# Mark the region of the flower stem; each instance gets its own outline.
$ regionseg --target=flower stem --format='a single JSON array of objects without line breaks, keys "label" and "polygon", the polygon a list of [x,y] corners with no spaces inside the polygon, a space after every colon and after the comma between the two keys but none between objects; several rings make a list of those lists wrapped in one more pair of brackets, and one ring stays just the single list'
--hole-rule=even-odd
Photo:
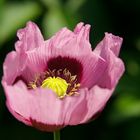
[{"label": "flower stem", "polygon": [[54,140],[60,140],[60,131],[59,130],[54,132],[53,131],[54,136]]}]

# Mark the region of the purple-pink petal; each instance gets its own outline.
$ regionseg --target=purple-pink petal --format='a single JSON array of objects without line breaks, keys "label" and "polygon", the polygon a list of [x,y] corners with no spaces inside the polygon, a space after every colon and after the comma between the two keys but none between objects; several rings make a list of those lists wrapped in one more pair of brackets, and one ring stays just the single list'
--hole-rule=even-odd
[{"label": "purple-pink petal", "polygon": [[99,79],[102,78],[102,74],[103,75],[105,70],[106,70],[107,65],[105,61],[99,56],[94,53],[93,53],[88,56],[84,56],[80,58],[80,62],[82,63],[83,67],[83,75],[81,81],[81,86],[84,87],[88,87],[89,89],[98,83]]},{"label": "purple-pink petal", "polygon": [[[13,51],[11,52],[7,55],[3,65],[4,76],[3,77],[3,81],[5,81],[9,84],[12,84],[16,78],[16,77],[20,75],[21,71],[24,69],[26,62],[26,55],[24,54],[19,55],[17,52]],[[25,62],[22,61],[24,60]]]},{"label": "purple-pink petal", "polygon": [[8,86],[6,82],[4,82],[2,83],[4,87],[6,95],[6,103],[9,110],[16,118],[24,123],[29,125],[30,123],[29,119],[30,115],[30,112],[29,101],[31,97],[31,95],[25,90],[26,88],[22,81],[20,81],[13,86],[9,85]]},{"label": "purple-pink petal", "polygon": [[95,53],[99,55],[105,60],[107,64],[107,68],[103,75],[98,84],[99,85],[102,87],[111,89],[115,87],[123,73],[124,73],[124,64],[121,59],[116,56],[120,53],[119,52],[122,42],[122,38],[115,36],[111,34],[106,33],[104,38],[97,46],[94,51]]},{"label": "purple-pink petal", "polygon": [[81,122],[82,123],[88,122],[91,118],[95,118],[97,114],[101,112],[105,106],[108,100],[112,94],[112,93],[114,89],[110,89],[112,90],[106,88],[102,88],[98,86],[94,86],[93,88],[88,91],[86,99],[87,101],[87,105],[88,111],[85,117]]},{"label": "purple-pink petal", "polygon": [[44,40],[40,31],[36,24],[32,22],[28,22],[26,27],[23,29],[18,30],[17,35],[19,39],[19,41],[17,41],[15,46],[16,50],[17,51],[22,53],[35,48],[43,46],[42,45]]},{"label": "purple-pink petal", "polygon": [[70,96],[66,98],[62,99],[57,98],[56,94],[51,91],[52,90],[45,89],[41,89],[39,88],[35,90],[27,90],[27,89],[25,85],[21,80],[13,86],[10,86],[5,83],[3,83],[3,85],[5,89],[7,100],[7,106],[10,112],[19,120],[26,124],[31,125],[35,121],[44,125],[57,126],[62,126],[79,124],[83,119],[85,116],[88,110],[87,109],[87,104],[86,97],[87,95],[85,91],[83,90],[80,91],[79,95],[75,96]]},{"label": "purple-pink petal", "polygon": [[90,27],[92,27],[88,24],[85,25],[85,27],[83,22],[81,22],[78,24],[77,25],[74,30],[75,35],[76,34],[79,34],[79,38],[82,40],[84,38],[88,41],[89,41],[89,37]]},{"label": "purple-pink petal", "polygon": [[[34,96],[33,96],[31,110],[31,117],[32,119],[42,123],[44,124],[55,125],[64,125],[76,124],[80,123],[80,122],[84,117],[87,111],[87,106],[85,100],[86,95],[85,92],[76,96],[72,97],[70,96],[66,98],[62,99],[57,98],[55,94],[50,90],[46,89],[38,89],[33,91],[32,91]],[[79,108],[79,111],[77,111],[77,108],[81,106],[82,104],[82,108]],[[81,115],[84,111],[84,116],[82,115]]]}]

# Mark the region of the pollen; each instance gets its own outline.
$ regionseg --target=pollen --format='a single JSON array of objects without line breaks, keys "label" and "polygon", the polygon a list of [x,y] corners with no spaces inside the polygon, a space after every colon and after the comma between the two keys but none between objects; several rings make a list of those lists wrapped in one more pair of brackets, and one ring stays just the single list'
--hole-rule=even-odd
[{"label": "pollen", "polygon": [[67,81],[59,77],[49,77],[44,80],[43,81],[41,87],[44,88],[48,88],[55,92],[57,95],[57,96],[61,98],[65,96],[66,94],[67,89],[69,84],[66,82]]},{"label": "pollen", "polygon": [[28,85],[28,89],[34,89],[34,90],[39,87],[43,88],[47,88],[52,90],[57,96],[57,97],[62,99],[63,98],[66,96],[69,96],[78,95],[78,91],[80,87],[80,84],[77,79],[77,75],[72,75],[70,71],[69,70],[65,68],[64,70],[61,69],[57,70],[53,69],[55,70],[49,70],[49,69],[46,71],[36,75],[35,76],[34,80],[29,82]]}]

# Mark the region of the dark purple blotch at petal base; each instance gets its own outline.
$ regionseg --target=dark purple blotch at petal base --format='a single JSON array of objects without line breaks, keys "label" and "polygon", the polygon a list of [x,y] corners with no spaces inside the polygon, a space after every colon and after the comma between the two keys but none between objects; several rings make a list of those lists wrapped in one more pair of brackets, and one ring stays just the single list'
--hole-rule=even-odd
[{"label": "dark purple blotch at petal base", "polygon": [[72,75],[77,75],[77,79],[79,83],[82,77],[83,68],[81,63],[74,58],[64,57],[59,56],[55,58],[52,58],[48,61],[47,66],[48,69],[52,70],[56,69],[54,70],[60,70],[60,69],[64,70],[65,69],[69,70]]},{"label": "dark purple blotch at petal base", "polygon": [[37,121],[30,118],[30,120],[32,124],[33,127],[37,129],[40,129],[42,131],[46,131],[47,129],[48,132],[52,132],[54,129],[56,131],[61,129],[62,128],[66,126],[62,125],[51,125],[53,124],[49,125],[51,124],[46,124],[39,122],[37,122]]},{"label": "dark purple blotch at petal base", "polygon": [[16,84],[17,82],[21,80],[22,81],[27,85],[28,85],[28,83],[26,79],[24,78],[22,77],[24,76],[19,75],[21,76],[17,76],[14,81],[12,85]]}]

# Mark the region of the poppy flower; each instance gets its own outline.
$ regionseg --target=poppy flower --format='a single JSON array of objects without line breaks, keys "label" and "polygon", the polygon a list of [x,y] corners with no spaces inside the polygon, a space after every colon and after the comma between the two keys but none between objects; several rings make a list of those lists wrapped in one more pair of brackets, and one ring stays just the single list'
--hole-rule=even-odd
[{"label": "poppy flower", "polygon": [[124,65],[122,61],[118,56],[122,42],[122,38],[115,36],[110,33],[105,33],[104,39],[98,44],[94,50],[92,50],[89,40],[90,25],[84,25],[83,23],[79,23],[75,28],[73,32],[66,28],[63,28],[48,40],[45,41],[39,29],[35,23],[28,22],[26,27],[24,29],[20,29],[17,33],[19,39],[15,45],[15,50],[9,53],[6,57],[3,67],[3,73],[2,84],[4,88],[6,97],[6,104],[9,110],[15,118],[27,125],[31,126],[44,131],[56,131],[68,125],[76,125],[88,122],[96,117],[96,115],[102,111],[113,92],[118,82],[124,71]]}]

